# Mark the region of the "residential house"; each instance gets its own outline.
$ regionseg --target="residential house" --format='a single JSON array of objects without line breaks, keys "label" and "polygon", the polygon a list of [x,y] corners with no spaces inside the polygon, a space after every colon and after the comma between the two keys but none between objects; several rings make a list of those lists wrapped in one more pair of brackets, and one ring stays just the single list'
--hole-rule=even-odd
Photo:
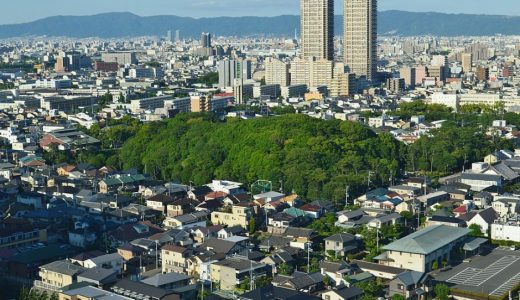
[{"label": "residential house", "polygon": [[161,248],[162,268],[163,273],[175,272],[180,273],[185,273],[188,266],[187,261],[193,254],[193,250],[184,247],[173,245],[166,245]]},{"label": "residential house", "polygon": [[267,300],[276,300],[280,299],[289,300],[317,300],[321,299],[317,297],[304,292],[297,291],[284,288],[276,287],[272,285],[268,285],[268,286],[256,289],[252,291],[243,294],[239,296],[238,300],[256,300],[260,299]]},{"label": "residential house", "polygon": [[284,212],[280,213],[276,213],[268,216],[268,221],[267,232],[277,234],[281,234],[289,227],[296,227],[300,224],[304,222],[305,218],[303,217],[295,217]]},{"label": "residential house", "polygon": [[184,199],[177,199],[175,200],[171,203],[167,205],[166,214],[169,217],[174,217],[194,212],[197,205],[200,204],[198,201],[192,199],[186,198],[182,198]]},{"label": "residential house", "polygon": [[210,187],[206,186],[201,186],[199,187],[191,188],[187,193],[189,198],[200,202],[204,201],[206,195],[212,192],[213,191]]},{"label": "residential house", "polygon": [[500,217],[505,217],[510,216],[516,214],[520,212],[520,197],[509,195],[502,195],[504,196],[495,197],[493,202],[492,203],[492,208],[498,213]]},{"label": "residential house", "polygon": [[272,284],[275,286],[308,293],[312,294],[323,289],[324,286],[323,281],[324,275],[321,274],[321,272],[311,273],[306,273],[295,271],[292,275],[288,276],[284,275],[276,275],[273,279]]},{"label": "residential house", "polygon": [[347,233],[339,233],[325,238],[325,250],[327,254],[332,251],[335,253],[336,257],[345,257],[349,253],[351,253],[359,248],[359,242],[355,236]]},{"label": "residential house", "polygon": [[353,287],[338,289],[340,290],[331,290],[326,292],[322,294],[322,299],[325,300],[357,300],[361,299],[364,294],[363,290],[353,286]]},{"label": "residential house", "polygon": [[389,266],[422,272],[428,272],[432,270],[432,266],[436,262],[440,267],[444,261],[450,261],[452,251],[462,246],[470,229],[465,228],[458,228],[442,225],[430,226],[402,238],[383,247],[384,253],[375,258],[381,264]]},{"label": "residential house", "polygon": [[292,207],[297,207],[301,206],[302,202],[302,201],[299,195],[295,194],[291,194],[293,195],[286,196],[279,200],[280,202],[285,203],[289,206]]},{"label": "residential house", "polygon": [[480,208],[487,208],[491,203],[493,199],[493,195],[491,193],[484,191],[481,192],[476,194],[473,197],[474,204]]},{"label": "residential house", "polygon": [[218,192],[222,192],[228,195],[232,195],[237,194],[244,193],[244,189],[242,187],[243,184],[238,182],[227,181],[223,180],[213,180],[210,184],[206,185],[211,188],[212,191]]},{"label": "residential house", "polygon": [[127,224],[120,226],[113,230],[108,233],[108,235],[113,242],[114,246],[120,246],[140,238],[146,238],[153,235],[157,233],[164,232],[164,229],[148,221],[144,221],[133,224]]},{"label": "residential house", "polygon": [[209,239],[218,237],[218,232],[224,228],[220,225],[213,225],[215,226],[204,227],[195,229],[193,233],[195,241],[199,243],[203,243]]},{"label": "residential house", "polygon": [[388,188],[389,191],[394,192],[400,195],[420,195],[422,190],[422,189],[419,185],[419,187],[414,184],[412,185],[400,185],[392,186]]},{"label": "residential house", "polygon": [[77,282],[80,283],[85,282],[83,283],[88,283],[100,288],[105,288],[109,285],[115,283],[117,280],[118,273],[114,270],[100,267],[95,267],[86,270],[77,275]]},{"label": "residential house", "polygon": [[261,199],[265,199],[266,202],[270,202],[279,200],[283,199],[286,195],[285,194],[273,191],[263,193],[254,195],[253,198],[256,200]]},{"label": "residential house", "polygon": [[224,198],[223,202],[225,206],[230,206],[235,205],[240,203],[249,202],[251,199],[251,195],[250,195],[246,193],[242,193],[238,194],[228,194],[227,197]]},{"label": "residential house", "polygon": [[193,212],[195,213],[190,213],[173,217],[167,217],[163,223],[164,227],[169,228],[173,228],[186,230],[194,228],[202,227],[206,227],[208,213],[204,212]]},{"label": "residential house", "polygon": [[[205,242],[198,247],[207,251],[212,251],[213,253],[217,253],[224,254],[230,256],[241,252],[249,248],[249,238],[235,236],[226,240],[218,239],[210,239]],[[234,238],[238,238],[240,239],[231,240]]]},{"label": "residential house", "polygon": [[443,191],[439,191],[435,192],[424,195],[417,197],[417,201],[418,200],[423,203],[424,207],[431,207],[441,202],[449,200],[449,195],[447,192]]},{"label": "residential house", "polygon": [[279,271],[278,267],[284,264],[289,265],[287,266],[293,267],[296,265],[297,261],[295,257],[288,252],[283,249],[281,249],[276,251],[271,255],[261,260],[261,262],[269,266],[270,266],[272,273],[275,274],[279,273]]},{"label": "residential house", "polygon": [[465,227],[467,223],[463,220],[458,218],[453,217],[449,217],[437,215],[433,215],[427,219],[427,226],[446,225],[446,226],[459,227]]},{"label": "residential house", "polygon": [[392,213],[388,214],[384,214],[376,216],[375,218],[369,221],[367,225],[372,228],[376,228],[380,229],[384,226],[390,226],[398,224],[401,221],[402,217],[400,214],[396,213]]},{"label": "residential house", "polygon": [[58,260],[53,262],[40,266],[39,274],[40,280],[35,280],[33,285],[37,288],[51,292],[56,292],[61,290],[65,287],[72,284],[77,282],[77,275],[86,270],[87,269],[83,267],[75,264],[67,260]]},{"label": "residential house", "polygon": [[217,237],[219,239],[227,239],[234,236],[240,235],[244,235],[245,231],[243,227],[239,226],[231,226],[233,227],[228,227],[224,228],[219,231],[218,230]]},{"label": "residential house", "polygon": [[179,295],[181,299],[194,299],[197,297],[198,287],[196,284],[190,285],[190,277],[184,274],[172,272],[170,273],[162,274],[158,274],[148,278],[142,279],[141,282],[154,287],[160,288],[167,291],[171,291]]},{"label": "residential house", "polygon": [[428,294],[432,289],[432,278],[427,274],[422,272],[412,271],[405,271],[390,281],[388,285],[389,286],[388,290],[387,297],[391,298],[395,295],[399,295],[404,297],[406,299],[412,299],[423,300],[427,299]]},{"label": "residential house", "polygon": [[106,269],[110,269],[114,270],[118,274],[122,274],[124,263],[123,257],[117,253],[110,253],[112,254],[107,254],[99,256],[86,260],[83,264],[84,267],[87,268],[101,267]]},{"label": "residential house", "polygon": [[484,209],[477,212],[476,213],[468,222],[467,220],[467,226],[469,227],[473,225],[474,224],[480,227],[483,234],[487,236],[490,230],[491,225],[499,218],[499,214],[491,207]]},{"label": "residential house", "polygon": [[212,282],[219,284],[221,290],[228,291],[233,291],[237,285],[242,283],[249,278],[251,273],[257,279],[267,274],[267,269],[265,264],[248,260],[236,258],[230,258],[217,262],[211,263],[211,270],[210,274]]},{"label": "residential house", "polygon": [[127,297],[110,292],[101,288],[96,287],[92,286],[86,286],[61,292],[57,295],[59,300],[95,300],[100,299],[123,300],[132,300],[132,298]]},{"label": "residential house", "polygon": [[159,211],[165,214],[166,214],[168,205],[171,205],[176,199],[170,196],[162,194],[158,194],[146,200],[146,205],[151,208],[155,210]]},{"label": "residential house", "polygon": [[147,297],[151,300],[180,300],[180,296],[175,293],[175,292],[152,286],[141,282],[133,281],[126,279],[122,279],[112,286],[110,289],[113,292],[120,295],[127,295],[136,300],[141,299]]},{"label": "residential house", "polygon": [[317,236],[317,233],[311,229],[295,227],[288,227],[282,236],[292,239],[290,246],[295,248],[304,249],[304,250],[312,244],[314,240]]},{"label": "residential house", "polygon": [[321,261],[320,264],[321,274],[330,278],[333,282],[332,286],[337,286],[335,287],[344,286],[348,286],[348,281],[347,283],[346,277],[352,275],[354,270],[350,267],[345,261],[341,260],[337,262]]},{"label": "residential house", "polygon": [[125,190],[137,189],[142,182],[147,178],[141,174],[133,175],[121,175],[117,175],[109,176],[98,183],[99,188],[99,192],[105,194],[116,191],[121,190]]},{"label": "residential house", "polygon": [[240,205],[233,205],[230,211],[215,211],[211,213],[211,222],[215,225],[222,225],[230,227],[239,226],[245,229],[249,229],[249,224],[254,212],[253,208],[248,204],[243,205],[239,204]]},{"label": "residential house", "polygon": [[319,219],[324,213],[324,211],[322,207],[316,205],[310,204],[306,204],[302,206],[299,209],[305,212],[306,215],[313,219]]},{"label": "residential house", "polygon": [[125,261],[129,261],[136,257],[140,256],[144,251],[145,250],[141,248],[133,245],[129,243],[122,245],[117,248],[117,252],[124,260]]}]

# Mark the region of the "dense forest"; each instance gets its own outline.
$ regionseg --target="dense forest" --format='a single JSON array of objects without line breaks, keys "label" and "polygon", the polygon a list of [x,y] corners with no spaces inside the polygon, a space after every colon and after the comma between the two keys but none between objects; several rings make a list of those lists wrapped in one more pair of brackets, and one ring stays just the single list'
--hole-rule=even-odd
[{"label": "dense forest", "polygon": [[174,180],[186,183],[191,181],[197,184],[204,184],[216,178],[236,180],[249,184],[259,179],[271,180],[277,189],[283,183],[284,192],[294,191],[309,199],[325,199],[342,200],[345,196],[345,189],[348,184],[354,193],[366,191],[368,181],[368,171],[372,171],[371,180],[373,184],[385,183],[398,176],[402,165],[401,155],[403,146],[388,134],[377,135],[361,124],[349,122],[317,120],[303,115],[294,114],[271,118],[261,118],[247,121],[233,119],[223,122],[216,119],[211,115],[192,114],[180,116],[166,121],[145,124],[134,137],[128,140],[119,152],[120,158],[124,168],[136,167],[161,179]]},{"label": "dense forest", "polygon": [[102,141],[102,151],[84,151],[75,155],[50,152],[45,157],[51,161],[66,158],[71,162],[88,162],[98,167],[105,165],[121,169],[136,168],[158,179],[171,180],[185,183],[204,184],[216,178],[240,181],[248,185],[260,179],[272,181],[277,190],[283,185],[284,193],[296,192],[308,199],[331,199],[340,202],[345,198],[345,187],[350,185],[350,195],[356,196],[372,187],[389,185],[406,172],[414,174],[426,174],[434,178],[460,171],[497,149],[514,149],[512,141],[486,135],[487,129],[495,119],[501,118],[516,126],[520,126],[520,115],[501,112],[502,108],[464,107],[461,113],[454,113],[446,107],[438,105],[428,105],[423,102],[404,103],[393,113],[407,119],[413,115],[424,114],[427,121],[446,120],[442,127],[422,136],[416,143],[407,146],[397,141],[388,133],[376,134],[364,124],[334,120],[325,121],[298,114],[290,114],[274,117],[249,120],[231,119],[224,121],[212,114],[182,114],[172,119],[144,124],[130,117],[110,121],[106,124],[93,126],[90,130],[83,130]]}]

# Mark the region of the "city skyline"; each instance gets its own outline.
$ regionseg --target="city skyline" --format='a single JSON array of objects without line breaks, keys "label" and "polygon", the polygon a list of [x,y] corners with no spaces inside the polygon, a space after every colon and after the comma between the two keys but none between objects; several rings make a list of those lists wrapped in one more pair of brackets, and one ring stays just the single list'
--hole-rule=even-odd
[{"label": "city skyline", "polygon": [[[274,0],[253,0],[249,1],[229,0],[216,1],[208,0],[183,1],[177,0],[153,0],[153,6],[148,2],[144,3],[136,0],[119,0],[109,1],[93,0],[86,2],[72,1],[77,3],[71,6],[71,1],[61,0],[55,0],[52,7],[40,1],[32,0],[22,0],[15,2],[2,3],[4,10],[10,12],[1,19],[0,24],[11,24],[28,22],[47,17],[59,15],[89,15],[110,12],[131,12],[142,16],[165,15],[174,15],[192,17],[238,16],[272,16],[288,14],[295,15],[299,14],[299,0],[289,0],[282,3]],[[500,5],[480,0],[463,0],[457,1],[441,0],[431,3],[427,3],[411,0],[388,0],[379,2],[379,10],[399,10],[425,12],[432,11],[446,13],[488,14],[509,15],[520,15],[520,9],[515,0],[503,0]],[[342,14],[343,8],[342,1],[335,1],[335,14]],[[24,6],[23,10],[18,8]]]}]

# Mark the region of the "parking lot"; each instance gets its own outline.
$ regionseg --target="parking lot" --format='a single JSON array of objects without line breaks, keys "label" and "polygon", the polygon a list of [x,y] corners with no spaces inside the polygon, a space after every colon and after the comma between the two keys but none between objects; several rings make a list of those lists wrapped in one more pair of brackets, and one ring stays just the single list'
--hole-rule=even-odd
[{"label": "parking lot", "polygon": [[452,287],[460,290],[464,290],[476,293],[492,295],[493,296],[500,296],[508,292],[511,288],[520,283],[520,252],[503,249],[494,249],[491,253],[484,256],[478,256],[472,257],[470,261],[461,264],[448,271],[440,273],[434,277],[440,281],[444,281]]}]

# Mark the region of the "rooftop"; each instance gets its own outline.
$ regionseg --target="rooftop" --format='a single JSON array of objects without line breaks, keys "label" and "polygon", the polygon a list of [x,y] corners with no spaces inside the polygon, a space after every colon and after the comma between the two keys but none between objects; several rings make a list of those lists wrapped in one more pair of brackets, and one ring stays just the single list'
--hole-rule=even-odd
[{"label": "rooftop", "polygon": [[383,247],[384,250],[393,251],[397,251],[409,253],[413,253],[427,255],[446,245],[451,243],[467,235],[471,231],[467,228],[460,228],[443,225],[438,225],[436,226],[431,226],[409,235]]}]

